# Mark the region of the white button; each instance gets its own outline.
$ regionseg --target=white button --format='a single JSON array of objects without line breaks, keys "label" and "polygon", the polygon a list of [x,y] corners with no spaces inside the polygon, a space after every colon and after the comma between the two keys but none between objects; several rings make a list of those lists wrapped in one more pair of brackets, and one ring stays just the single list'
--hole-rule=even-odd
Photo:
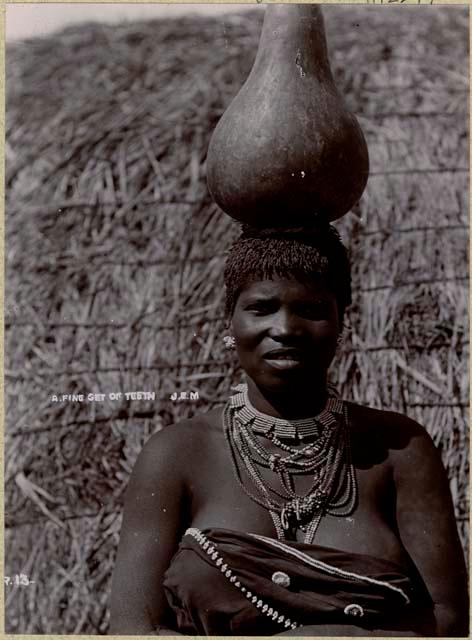
[{"label": "white button", "polygon": [[348,604],[344,609],[344,613],[347,615],[362,617],[364,613],[363,607],[357,604]]},{"label": "white button", "polygon": [[290,577],[285,573],[281,571],[278,571],[273,573],[272,577],[272,581],[276,584],[283,587],[288,588],[290,585]]}]

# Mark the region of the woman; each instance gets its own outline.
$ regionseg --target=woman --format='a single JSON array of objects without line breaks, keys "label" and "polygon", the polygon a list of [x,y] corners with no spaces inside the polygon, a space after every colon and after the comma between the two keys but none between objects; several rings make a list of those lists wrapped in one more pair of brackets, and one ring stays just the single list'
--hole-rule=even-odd
[{"label": "woman", "polygon": [[362,636],[467,636],[467,583],[463,556],[457,533],[447,479],[438,454],[424,428],[404,416],[344,402],[333,396],[326,379],[342,330],[344,313],[351,300],[350,268],[346,252],[335,230],[327,225],[311,232],[258,231],[247,227],[230,252],[225,269],[226,301],[237,353],[248,383],[239,387],[225,407],[185,421],[152,436],[140,455],[129,483],[114,579],[111,609],[112,634],[144,634]]}]

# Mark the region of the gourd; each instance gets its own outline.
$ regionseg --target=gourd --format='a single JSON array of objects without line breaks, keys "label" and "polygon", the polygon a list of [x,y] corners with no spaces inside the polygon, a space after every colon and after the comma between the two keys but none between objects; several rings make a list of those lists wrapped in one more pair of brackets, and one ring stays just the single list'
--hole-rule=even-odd
[{"label": "gourd", "polygon": [[261,227],[283,227],[313,224],[318,216],[332,221],[347,213],[359,199],[367,182],[369,167],[368,150],[362,131],[355,117],[348,112],[334,82],[329,63],[322,12],[317,5],[275,4],[267,7],[256,58],[248,78],[219,121],[211,137],[207,158],[207,180],[209,189],[215,201],[225,213],[242,222]]}]

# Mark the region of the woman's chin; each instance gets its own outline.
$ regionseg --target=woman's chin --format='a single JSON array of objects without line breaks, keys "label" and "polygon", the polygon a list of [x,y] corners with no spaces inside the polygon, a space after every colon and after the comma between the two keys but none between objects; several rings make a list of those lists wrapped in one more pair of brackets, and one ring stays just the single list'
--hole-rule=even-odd
[{"label": "woman's chin", "polygon": [[315,371],[311,368],[304,367],[297,363],[297,366],[292,366],[289,361],[280,361],[280,365],[271,367],[270,370],[266,369],[261,375],[249,376],[259,389],[280,393],[289,393],[294,394],[294,398],[304,392],[326,386],[326,372]]}]

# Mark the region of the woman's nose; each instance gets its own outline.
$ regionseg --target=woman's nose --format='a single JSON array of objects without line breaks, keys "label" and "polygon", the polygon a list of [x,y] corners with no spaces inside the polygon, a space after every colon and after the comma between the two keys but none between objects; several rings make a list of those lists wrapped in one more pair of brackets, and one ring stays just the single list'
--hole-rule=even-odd
[{"label": "woman's nose", "polygon": [[271,335],[273,338],[295,336],[300,334],[300,326],[299,319],[287,310],[280,309],[272,318]]}]

